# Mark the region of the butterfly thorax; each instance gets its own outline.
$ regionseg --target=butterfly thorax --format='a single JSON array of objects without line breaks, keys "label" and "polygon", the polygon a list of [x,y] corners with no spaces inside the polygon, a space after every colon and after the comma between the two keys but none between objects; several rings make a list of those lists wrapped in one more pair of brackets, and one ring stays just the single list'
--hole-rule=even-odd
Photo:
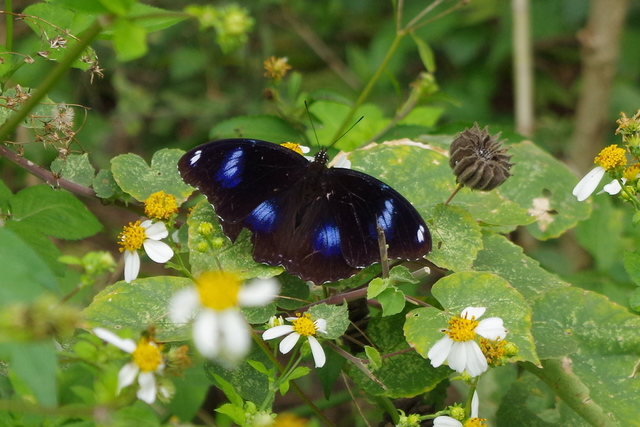
[{"label": "butterfly thorax", "polygon": [[328,169],[326,165],[328,158],[325,150],[321,150],[314,156],[314,160],[309,163],[307,173],[298,185],[298,203],[296,211],[296,227],[300,225],[302,218],[307,212],[310,205],[318,199],[324,196],[326,193],[324,182],[324,177]]}]

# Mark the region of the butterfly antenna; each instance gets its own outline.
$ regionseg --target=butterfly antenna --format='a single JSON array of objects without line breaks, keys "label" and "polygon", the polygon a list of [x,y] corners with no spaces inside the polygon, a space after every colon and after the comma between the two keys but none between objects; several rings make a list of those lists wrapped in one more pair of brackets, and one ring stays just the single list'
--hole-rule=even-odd
[{"label": "butterfly antenna", "polygon": [[315,125],[314,127],[313,121],[309,108],[307,101],[305,100],[304,102],[305,106],[310,122],[317,144],[319,150],[320,149],[320,145],[316,130],[315,129]]},{"label": "butterfly antenna", "polygon": [[362,116],[354,123],[341,135],[332,143],[328,146],[330,147],[334,145],[361,121],[364,117],[365,116]]}]

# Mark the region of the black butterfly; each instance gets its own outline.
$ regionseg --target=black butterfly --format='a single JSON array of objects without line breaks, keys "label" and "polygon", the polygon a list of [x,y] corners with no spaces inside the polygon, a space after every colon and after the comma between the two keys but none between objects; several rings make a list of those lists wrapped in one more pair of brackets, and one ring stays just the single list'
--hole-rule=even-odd
[{"label": "black butterfly", "polygon": [[346,278],[380,259],[377,225],[382,226],[388,246],[388,257],[412,260],[420,259],[431,250],[431,236],[424,221],[412,205],[395,190],[377,179],[363,173],[348,169],[326,167],[328,157],[324,149],[317,153],[312,161],[288,148],[261,140],[245,139],[224,139],[199,146],[186,153],[179,161],[179,170],[185,182],[199,189],[213,206],[219,218],[224,233],[234,242],[242,229],[247,228],[252,232],[253,260],[274,266],[281,265],[290,273],[317,284]]}]

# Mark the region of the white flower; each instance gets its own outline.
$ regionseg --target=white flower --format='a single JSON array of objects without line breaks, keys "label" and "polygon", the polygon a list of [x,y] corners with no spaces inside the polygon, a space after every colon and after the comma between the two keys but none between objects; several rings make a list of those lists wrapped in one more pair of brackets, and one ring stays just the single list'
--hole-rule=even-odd
[{"label": "white flower", "polygon": [[326,334],[327,322],[323,319],[319,319],[312,321],[309,314],[305,313],[303,316],[285,318],[294,325],[284,325],[276,326],[266,330],[262,336],[265,341],[287,335],[279,344],[279,348],[282,353],[286,354],[294,348],[301,336],[306,336],[308,340],[316,367],[321,368],[326,362],[326,356],[320,344],[314,335],[318,333]]},{"label": "white flower", "polygon": [[573,190],[573,195],[577,197],[578,201],[583,201],[589,197],[595,190],[603,177],[605,173],[605,169],[601,166],[597,166],[585,175],[578,183]]},{"label": "white flower", "polygon": [[124,269],[125,281],[129,283],[137,278],[140,267],[140,258],[137,251],[143,247],[149,258],[158,263],[166,263],[173,255],[173,251],[166,243],[159,241],[168,236],[168,230],[163,222],[152,222],[150,219],[143,222],[137,221],[125,226],[119,237],[121,246],[120,251],[124,253]]},{"label": "white flower", "polygon": [[123,366],[118,375],[118,380],[117,393],[134,382],[137,376],[139,388],[137,392],[137,398],[149,404],[154,403],[159,390],[166,398],[170,394],[168,390],[163,387],[158,388],[156,379],[156,375],[162,375],[165,366],[160,349],[155,341],[143,338],[137,343],[131,339],[124,339],[110,331],[102,328],[95,328],[94,332],[96,336],[126,352],[132,354],[133,360]]},{"label": "white flower", "polygon": [[340,168],[351,169],[351,162],[348,158],[347,154],[343,152],[340,152],[333,160],[330,165],[335,168]]},{"label": "white flower", "polygon": [[233,366],[249,352],[251,345],[251,332],[247,323],[238,307],[249,307],[264,306],[273,300],[279,291],[279,283],[274,279],[256,279],[245,285],[235,274],[219,271],[210,271],[202,274],[196,281],[196,286],[180,290],[173,297],[170,303],[169,312],[170,319],[175,323],[186,323],[193,319],[193,338],[195,346],[202,355],[211,359],[215,359],[228,366]]},{"label": "white flower", "polygon": [[[621,186],[619,181],[617,180],[613,180],[608,184],[604,185],[603,190],[597,193],[597,194],[601,194],[605,192],[609,194],[610,195],[617,195],[622,190],[622,186]],[[621,178],[622,184],[626,183],[626,178]]]},{"label": "white flower", "polygon": [[[451,417],[447,416],[439,416],[434,419],[433,427],[463,427],[463,424],[459,421]],[[477,392],[474,391],[471,404],[471,414],[470,418],[478,418],[479,401]],[[480,423],[476,425],[481,425]]]},{"label": "white flower", "polygon": [[507,332],[503,325],[503,319],[496,317],[488,318],[481,321],[476,320],[484,314],[486,307],[467,307],[461,312],[460,317],[456,316],[449,321],[450,328],[445,331],[446,335],[430,349],[427,356],[431,361],[432,366],[439,367],[447,360],[450,368],[460,373],[466,371],[472,377],[477,377],[488,369],[487,361],[475,339],[476,334],[491,340],[505,339]]}]

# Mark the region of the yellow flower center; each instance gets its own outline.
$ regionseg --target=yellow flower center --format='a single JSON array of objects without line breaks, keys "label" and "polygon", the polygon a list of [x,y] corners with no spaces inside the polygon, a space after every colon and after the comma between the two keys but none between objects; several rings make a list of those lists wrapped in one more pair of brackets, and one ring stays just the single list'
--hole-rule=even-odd
[{"label": "yellow flower center", "polygon": [[505,347],[506,341],[500,340],[493,341],[485,338],[480,338],[480,347],[482,352],[485,356],[489,364],[494,366],[501,365],[506,353]]},{"label": "yellow flower center", "polygon": [[456,316],[449,320],[449,328],[445,332],[452,340],[457,341],[467,341],[472,340],[476,337],[475,329],[479,323],[479,321],[476,321],[474,316],[470,319],[463,318]]},{"label": "yellow flower center", "polygon": [[627,164],[627,161],[624,149],[613,144],[609,146],[604,148],[596,157],[594,161],[597,164],[602,167],[607,171],[609,171],[619,166],[623,166]]},{"label": "yellow flower center", "polygon": [[303,336],[312,336],[316,334],[316,328],[314,323],[311,319],[310,315],[307,312],[302,315],[296,314],[300,317],[292,321],[294,331]]},{"label": "yellow flower center", "polygon": [[119,248],[120,252],[126,251],[135,251],[141,249],[145,240],[147,239],[145,228],[140,225],[141,223],[139,220],[134,223],[129,223],[129,225],[124,227],[122,231],[119,236],[120,241],[118,243],[123,247]]},{"label": "yellow flower center", "polygon": [[309,423],[309,421],[292,413],[282,412],[277,415],[275,422],[275,427],[306,427]]},{"label": "yellow flower center", "polygon": [[176,197],[170,194],[166,194],[163,190],[158,192],[151,194],[145,202],[145,215],[148,217],[153,219],[166,220],[178,212],[178,207]]},{"label": "yellow flower center", "polygon": [[242,282],[235,274],[221,271],[210,271],[202,274],[196,281],[196,283],[202,305],[217,311],[221,311],[231,307],[237,306],[238,302],[238,295]]},{"label": "yellow flower center", "polygon": [[487,419],[481,418],[470,418],[462,425],[465,427],[482,427],[486,424],[483,423],[488,420]]},{"label": "yellow flower center", "polygon": [[640,164],[636,163],[637,164],[633,164],[626,168],[623,174],[623,177],[629,181],[634,180],[636,179],[638,174],[640,174]]},{"label": "yellow flower center", "polygon": [[133,360],[142,372],[151,372],[156,371],[161,364],[162,360],[161,350],[155,342],[150,341],[146,338],[142,338],[138,343],[133,353]]},{"label": "yellow flower center", "polygon": [[277,81],[281,80],[285,76],[286,72],[292,67],[288,64],[288,60],[286,57],[276,58],[274,55],[265,60],[264,65],[265,71],[264,76]]},{"label": "yellow flower center", "polygon": [[300,144],[289,142],[285,142],[281,144],[280,145],[293,151],[301,155],[303,155],[303,152],[301,148]]}]

